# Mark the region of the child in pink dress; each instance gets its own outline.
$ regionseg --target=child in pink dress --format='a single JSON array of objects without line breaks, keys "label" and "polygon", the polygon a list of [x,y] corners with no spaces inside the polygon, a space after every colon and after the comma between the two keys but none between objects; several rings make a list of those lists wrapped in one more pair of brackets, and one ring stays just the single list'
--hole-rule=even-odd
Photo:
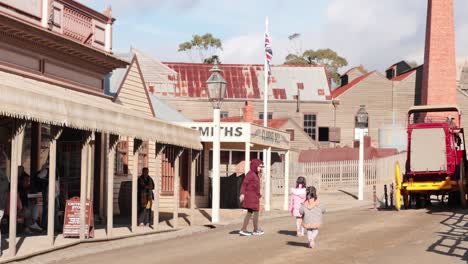
[{"label": "child in pink dress", "polygon": [[297,236],[304,236],[304,229],[302,226],[302,216],[299,211],[299,210],[305,201],[306,199],[306,179],[302,176],[297,178],[296,183],[296,188],[292,188],[291,191],[289,206],[289,210],[288,210],[296,219]]}]

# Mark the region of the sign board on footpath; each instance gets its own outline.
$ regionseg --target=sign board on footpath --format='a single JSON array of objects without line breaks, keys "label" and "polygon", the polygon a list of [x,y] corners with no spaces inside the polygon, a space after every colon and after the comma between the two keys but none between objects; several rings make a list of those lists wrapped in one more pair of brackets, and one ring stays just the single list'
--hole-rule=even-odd
[{"label": "sign board on footpath", "polygon": [[[64,218],[63,235],[65,237],[79,237],[80,233],[80,209],[81,211],[80,204],[80,197],[74,197],[66,201],[66,205]],[[92,203],[88,198],[86,202],[85,225],[85,237],[90,238],[94,238],[94,216]]]}]

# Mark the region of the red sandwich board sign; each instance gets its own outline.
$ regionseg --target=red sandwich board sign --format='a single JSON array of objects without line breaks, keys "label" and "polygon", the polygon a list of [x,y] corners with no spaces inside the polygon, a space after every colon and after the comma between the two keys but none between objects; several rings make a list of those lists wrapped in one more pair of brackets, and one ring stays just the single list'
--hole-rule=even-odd
[{"label": "red sandwich board sign", "polygon": [[[63,237],[79,237],[80,233],[80,212],[81,206],[80,201],[80,197],[74,197],[66,201],[66,205],[64,218],[63,233]],[[94,238],[94,216],[92,203],[88,198],[86,202],[85,225],[85,237],[90,238]]]}]

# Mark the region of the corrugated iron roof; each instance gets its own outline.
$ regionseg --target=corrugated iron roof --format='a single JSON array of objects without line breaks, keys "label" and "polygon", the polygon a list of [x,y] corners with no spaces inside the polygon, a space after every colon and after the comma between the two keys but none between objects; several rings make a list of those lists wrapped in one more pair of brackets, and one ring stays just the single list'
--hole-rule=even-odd
[{"label": "corrugated iron roof", "polygon": [[[129,64],[127,67],[123,68],[118,68],[114,70],[110,73],[105,76],[105,83],[104,81],[105,93],[106,95],[115,96],[130,66]],[[122,60],[126,61],[130,64],[133,60],[134,54],[130,53],[117,53],[113,55]]]},{"label": "corrugated iron roof", "polygon": [[148,87],[154,87],[154,89],[162,93],[173,94],[175,90],[177,76],[177,72],[176,72],[159,61],[151,56],[137,49],[132,48],[131,52],[137,56],[143,76]]},{"label": "corrugated iron roof", "polygon": [[[207,98],[206,82],[210,75],[209,71],[213,65],[197,63],[187,63],[161,62],[147,54],[136,49],[131,50],[138,58],[143,75],[148,87],[160,96],[178,97]],[[272,75],[269,79],[269,98],[272,100],[294,100],[294,96],[297,95],[297,83],[303,83],[304,88],[300,93],[301,100],[318,101],[324,101],[331,94],[328,76],[324,66],[303,65],[299,66],[293,65],[272,66]],[[222,64],[218,66],[223,70],[222,74],[227,82],[227,90],[226,98],[235,99],[263,99],[264,75],[263,65],[255,64]],[[285,90],[279,93],[277,89]]]},{"label": "corrugated iron roof", "polygon": [[[288,121],[287,117],[282,119],[268,119],[267,122],[267,127],[277,129],[281,128],[282,126],[288,122]],[[233,116],[235,117],[231,117],[221,118],[220,121],[223,122],[245,122],[242,116]],[[251,123],[258,125],[263,126],[263,120],[255,120]],[[194,121],[201,122],[211,122],[214,120],[210,118],[207,119],[202,119],[196,120]]]},{"label": "corrugated iron roof", "polygon": [[[139,59],[145,80],[149,87],[153,85],[156,93],[161,96],[196,97],[204,98],[208,97],[206,86],[206,80],[209,78],[212,65],[195,63],[161,63],[144,53],[134,50]],[[330,96],[330,90],[326,73],[325,68],[321,66],[297,66],[293,67],[284,65],[282,66],[273,66],[272,71],[272,75],[269,79],[269,95],[270,99],[286,99],[293,100],[295,95],[297,95],[297,83],[303,83],[305,88],[301,92],[301,100],[308,100],[321,101],[326,100],[326,96]],[[227,80],[227,91],[226,98],[235,98],[246,99],[250,98],[257,99],[263,98],[263,89],[264,77],[263,65],[249,64],[221,64],[220,67],[223,71],[222,75]],[[283,89],[284,92],[274,92],[276,89]]]},{"label": "corrugated iron roof", "polygon": [[[272,75],[269,79],[269,99],[285,99],[293,100],[295,95],[297,95],[297,83],[303,83],[305,88],[301,92],[301,100],[321,101],[326,100],[326,96],[331,94],[325,70],[323,66],[297,66],[293,67],[284,65],[282,66],[272,66]],[[263,65],[239,64],[222,64],[218,66],[223,70],[222,74],[227,82],[226,98],[234,99],[239,98],[243,99],[250,98],[263,98],[264,75]],[[174,96],[191,97],[207,97],[206,82],[210,75],[209,71],[212,67],[212,65],[194,63],[174,63],[169,62],[164,63],[178,73],[178,78]],[[274,89],[285,89],[283,94],[277,98],[278,94]]]},{"label": "corrugated iron roof", "polygon": [[365,79],[371,75],[371,74],[376,73],[376,71],[372,71],[359,77],[355,79],[351,82],[345,85],[334,90],[331,95],[333,97],[331,98],[336,98],[345,92],[353,87],[357,84]]},{"label": "corrugated iron roof", "polygon": [[418,68],[415,68],[408,71],[407,72],[397,76],[394,78],[390,80],[394,81],[402,81],[408,77],[413,73],[417,71]]},{"label": "corrugated iron roof", "polygon": [[184,115],[182,113],[168,105],[162,100],[158,98],[153,94],[150,94],[150,100],[151,100],[154,111],[156,117],[162,120],[172,122],[192,122],[192,120]]}]

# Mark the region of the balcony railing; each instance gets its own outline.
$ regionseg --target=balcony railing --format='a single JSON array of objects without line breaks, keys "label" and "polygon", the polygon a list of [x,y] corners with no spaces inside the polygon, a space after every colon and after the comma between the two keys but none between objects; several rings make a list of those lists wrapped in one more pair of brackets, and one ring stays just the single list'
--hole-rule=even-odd
[{"label": "balcony railing", "polygon": [[64,37],[89,46],[95,48],[105,51],[111,52],[111,42],[112,20],[110,10],[107,10],[105,14],[98,12],[83,5],[73,0],[0,0],[0,15],[3,13],[14,17],[24,22],[34,24],[42,27],[46,29],[60,34]]},{"label": "balcony railing", "polygon": [[63,10],[63,34],[68,37],[85,44],[90,44],[92,33],[93,35],[93,27],[92,18],[88,16],[70,8],[65,6]]}]

